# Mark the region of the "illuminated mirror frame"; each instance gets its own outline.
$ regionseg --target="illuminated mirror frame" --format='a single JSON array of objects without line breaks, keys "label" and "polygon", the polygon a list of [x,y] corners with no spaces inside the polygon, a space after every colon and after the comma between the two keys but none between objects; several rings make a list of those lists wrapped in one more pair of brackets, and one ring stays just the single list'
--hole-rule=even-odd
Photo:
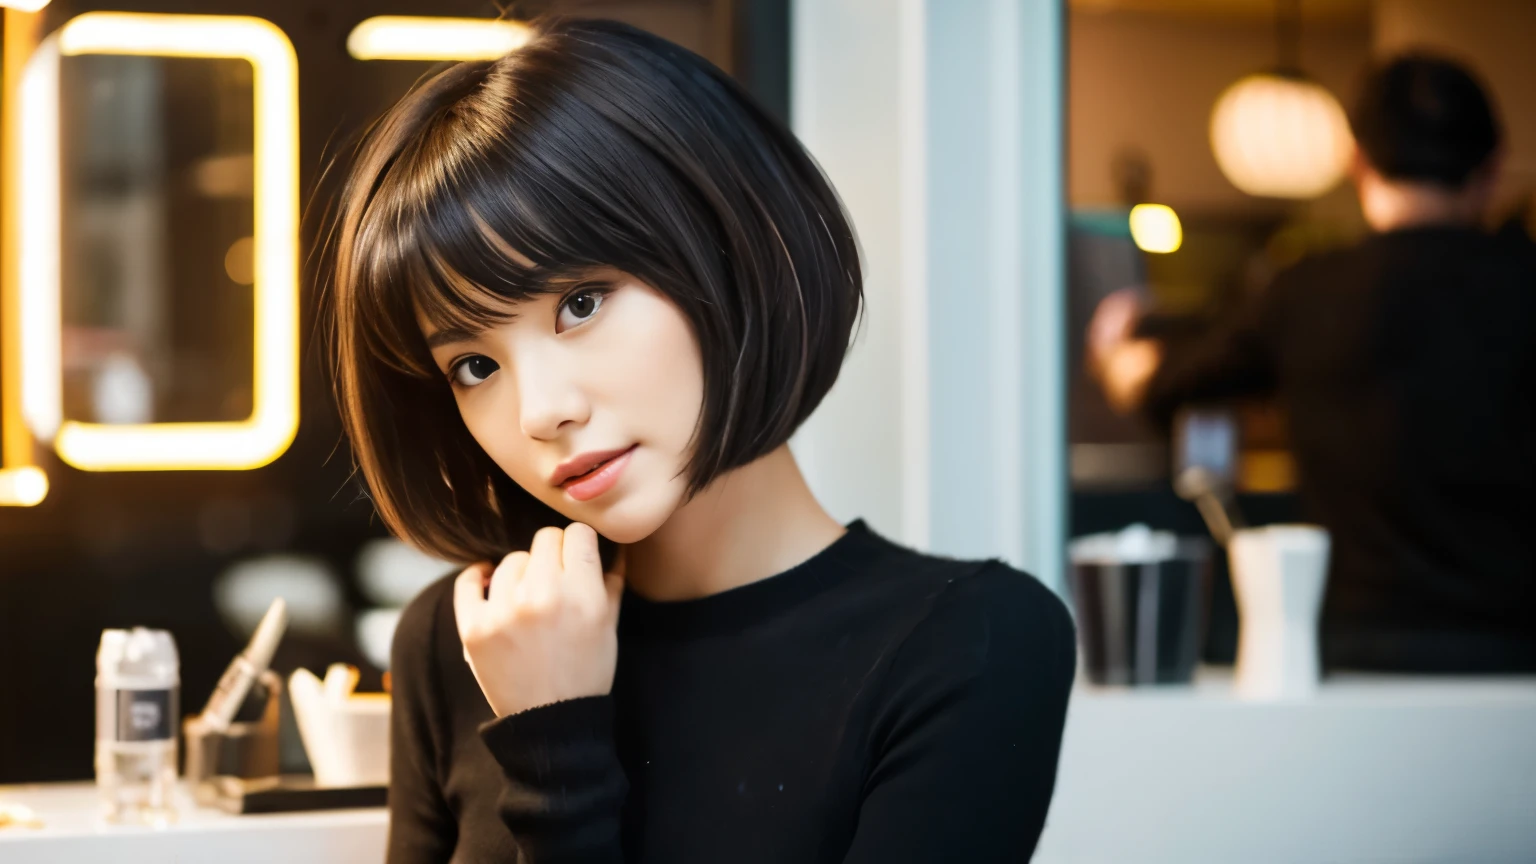
[{"label": "illuminated mirror frame", "polygon": [[[34,464],[34,442],[21,415],[20,324],[18,249],[19,196],[16,182],[0,182],[0,206],[4,212],[0,220],[5,230],[0,235],[0,439],[0,506],[35,506],[45,499],[50,488],[47,474]],[[0,161],[0,170],[5,178],[17,178],[16,164],[19,158],[19,126],[15,96],[24,63],[36,45],[42,16],[10,6],[4,10],[4,46],[0,51],[3,91],[0,95]]]},{"label": "illuminated mirror frame", "polygon": [[[289,40],[277,26],[255,17],[101,12],[79,15],[43,41],[27,64],[20,85],[21,150],[17,165],[20,188],[20,232],[21,412],[36,438],[51,442],[64,463],[89,471],[253,469],[275,460],[291,444],[298,427],[299,354],[297,60]],[[254,386],[252,415],[244,421],[106,425],[62,419],[60,283],[60,180],[58,67],[61,56],[94,54],[245,59],[253,66],[255,114],[254,178],[255,182]]]}]

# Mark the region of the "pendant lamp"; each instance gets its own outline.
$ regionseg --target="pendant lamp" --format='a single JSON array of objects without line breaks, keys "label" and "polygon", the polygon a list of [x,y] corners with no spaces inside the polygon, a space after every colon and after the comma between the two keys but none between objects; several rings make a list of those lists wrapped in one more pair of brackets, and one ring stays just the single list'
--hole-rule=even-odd
[{"label": "pendant lamp", "polygon": [[1228,87],[1216,101],[1210,121],[1211,144],[1219,167],[1232,184],[1249,195],[1295,199],[1316,198],[1331,189],[1344,175],[1354,146],[1346,115],[1336,99],[1328,90],[1304,76],[1297,63],[1300,17],[1299,0],[1278,0],[1277,5],[1277,36],[1279,65],[1272,71],[1246,76]]}]

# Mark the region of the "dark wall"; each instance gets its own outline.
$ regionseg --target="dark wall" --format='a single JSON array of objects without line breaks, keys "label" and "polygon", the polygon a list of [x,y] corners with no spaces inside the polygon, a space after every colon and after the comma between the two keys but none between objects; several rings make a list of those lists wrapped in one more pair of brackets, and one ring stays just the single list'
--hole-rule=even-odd
[{"label": "dark wall", "polygon": [[[235,561],[273,551],[319,556],[342,576],[350,603],[362,605],[350,575],[358,545],[384,533],[352,475],[350,456],[334,410],[318,325],[323,257],[312,254],[304,264],[301,423],[294,445],[273,464],[254,471],[85,474],[39,452],[52,484],[49,497],[36,508],[0,508],[0,728],[0,783],[89,778],[92,770],[94,652],[102,628],[140,625],[168,628],[179,642],[185,710],[197,711],[240,644],[215,614],[210,588],[216,576]],[[357,21],[379,14],[492,15],[497,6],[478,0],[115,0],[109,4],[55,0],[45,11],[50,30],[83,11],[102,10],[257,15],[279,25],[294,45],[299,62],[303,250],[316,249],[348,155],[362,129],[435,64],[353,60],[345,53],[344,40]],[[787,0],[729,7],[722,54],[752,57],[749,82],[774,110],[788,116]],[[282,672],[337,660],[365,667],[364,685],[377,686],[378,670],[368,669],[347,631],[326,637],[288,638],[274,664]],[[602,3],[603,13],[643,24],[702,10],[720,18],[718,2]],[[584,3],[559,4],[579,15]],[[774,22],[754,37],[758,20]]]}]

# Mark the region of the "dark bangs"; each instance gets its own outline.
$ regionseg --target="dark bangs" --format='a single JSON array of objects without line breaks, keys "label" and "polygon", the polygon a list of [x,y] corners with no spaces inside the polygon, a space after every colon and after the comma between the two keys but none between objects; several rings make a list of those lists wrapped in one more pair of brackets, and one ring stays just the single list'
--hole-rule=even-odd
[{"label": "dark bangs", "polygon": [[[497,61],[458,64],[422,84],[381,119],[360,150],[349,181],[337,235],[334,311],[338,395],[348,432],[378,509],[395,532],[429,550],[465,561],[523,546],[531,523],[561,521],[503,476],[471,440],[418,327],[418,313],[440,329],[482,330],[508,320],[510,304],[562,288],[600,266],[629,273],[667,296],[690,322],[702,353],[705,395],[687,471],[691,496],[724,471],[748,463],[781,445],[819,403],[837,376],[860,310],[862,289],[855,239],[833,190],[796,139],[717,68],[667,41],[614,22],[568,20],[544,25],[528,45]],[[406,462],[432,466],[416,472]]]},{"label": "dark bangs", "polygon": [[[455,104],[442,108],[383,171],[373,195],[359,216],[353,245],[357,316],[378,326],[364,330],[367,348],[379,360],[403,372],[425,377],[439,374],[428,353],[417,320],[418,314],[438,329],[484,330],[510,320],[510,305],[561,289],[559,283],[579,278],[583,272],[618,259],[603,236],[586,229],[591,215],[554,202],[571,200],[576,190],[615,179],[573,177],[518,158],[526,152],[510,141],[477,140],[473,129],[489,124],[507,129],[511,119],[505,70],[486,63],[479,68],[449,70],[482,78],[478,87]],[[547,211],[535,210],[541,200]]]}]

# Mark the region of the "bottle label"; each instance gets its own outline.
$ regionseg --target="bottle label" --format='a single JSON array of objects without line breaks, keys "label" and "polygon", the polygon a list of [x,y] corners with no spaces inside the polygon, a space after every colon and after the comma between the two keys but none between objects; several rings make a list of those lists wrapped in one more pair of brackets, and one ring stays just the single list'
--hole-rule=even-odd
[{"label": "bottle label", "polygon": [[178,688],[153,690],[118,690],[98,689],[97,701],[98,715],[98,739],[127,742],[170,740],[175,737],[175,719],[178,713]]}]

